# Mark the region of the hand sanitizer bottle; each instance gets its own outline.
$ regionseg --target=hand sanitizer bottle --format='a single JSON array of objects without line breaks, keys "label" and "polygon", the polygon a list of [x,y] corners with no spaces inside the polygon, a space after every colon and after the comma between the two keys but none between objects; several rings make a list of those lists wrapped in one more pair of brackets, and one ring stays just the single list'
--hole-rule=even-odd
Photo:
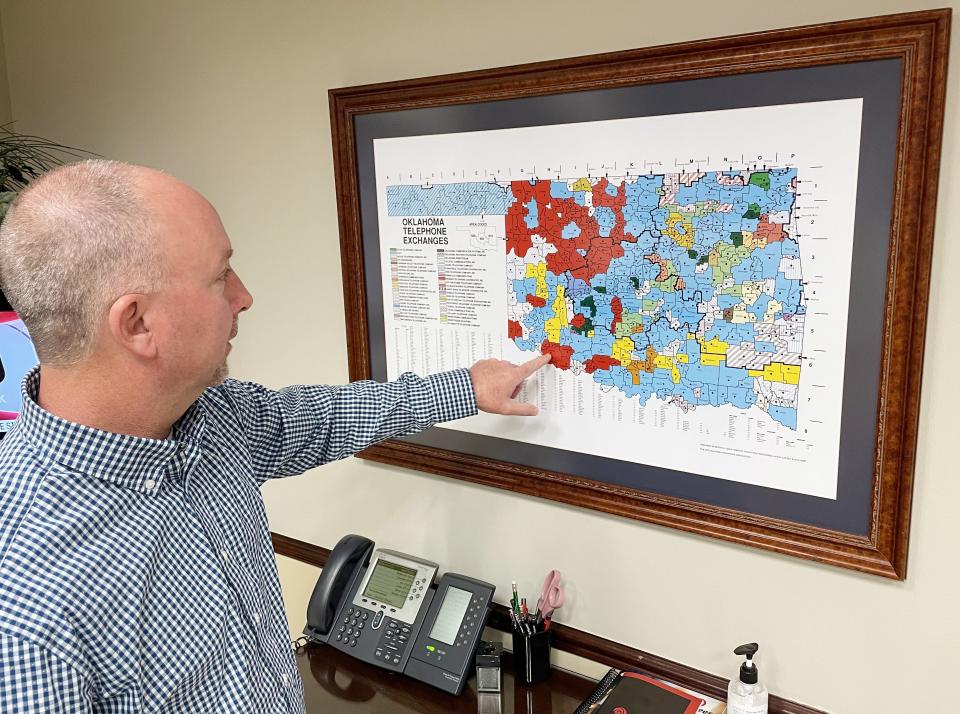
[{"label": "hand sanitizer bottle", "polygon": [[758,670],[752,659],[759,647],[757,643],[749,643],[736,648],[733,653],[742,656],[746,655],[746,659],[741,665],[738,679],[731,680],[728,689],[727,714],[768,714],[768,693],[764,685],[758,682]]}]

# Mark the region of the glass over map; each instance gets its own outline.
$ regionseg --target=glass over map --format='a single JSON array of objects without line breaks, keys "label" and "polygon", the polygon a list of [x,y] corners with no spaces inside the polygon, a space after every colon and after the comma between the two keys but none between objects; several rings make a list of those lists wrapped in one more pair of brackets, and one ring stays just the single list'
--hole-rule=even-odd
[{"label": "glass over map", "polygon": [[[409,370],[424,374],[490,357],[520,361],[549,352],[552,364],[527,384],[522,395],[542,408],[537,419],[521,420],[483,415],[445,427],[832,498],[835,492],[861,106],[859,100],[838,101],[540,127],[376,140],[375,147],[388,377]],[[833,128],[831,140],[816,128],[826,120]]]}]

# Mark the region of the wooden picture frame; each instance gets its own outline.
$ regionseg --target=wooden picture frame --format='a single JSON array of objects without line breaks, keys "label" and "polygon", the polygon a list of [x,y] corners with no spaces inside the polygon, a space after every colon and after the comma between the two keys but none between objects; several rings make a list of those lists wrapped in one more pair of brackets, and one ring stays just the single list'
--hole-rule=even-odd
[{"label": "wooden picture frame", "polygon": [[[839,458],[858,463],[848,478],[857,484],[840,511],[860,513],[857,528],[828,526],[829,499],[804,500],[779,510],[760,488],[744,490],[734,507],[720,498],[697,496],[700,480],[684,496],[656,487],[649,489],[503,458],[499,449],[481,449],[475,454],[439,441],[392,439],[363,451],[361,458],[425,471],[896,579],[905,579],[944,104],[950,10],[923,11],[359,87],[331,89],[330,98],[350,379],[383,378],[382,299],[370,234],[376,222],[375,195],[370,193],[372,148],[378,129],[395,120],[403,125],[392,136],[473,130],[472,118],[492,108],[513,110],[522,127],[526,111],[541,102],[575,101],[588,95],[602,100],[618,92],[666,92],[666,113],[670,113],[670,91],[689,97],[690,86],[724,87],[713,83],[773,78],[785,92],[824,91],[834,78],[851,69],[883,71],[895,84],[892,101],[865,100],[863,122],[886,122],[891,128],[885,140],[871,145],[867,128],[860,146],[860,157],[889,156],[879,172],[880,189],[864,200],[862,183],[857,201],[877,200],[881,230],[863,231],[858,213],[854,248],[869,241],[871,255],[882,255],[883,271],[873,265],[852,280],[849,332],[875,322],[875,347],[858,353],[875,388],[856,410],[844,411]],[[862,319],[855,304],[863,286],[879,286]],[[450,125],[437,129],[431,122],[444,111],[457,113]],[[844,410],[847,404],[847,377],[854,374],[845,367]],[[842,465],[838,495],[848,474]]]}]

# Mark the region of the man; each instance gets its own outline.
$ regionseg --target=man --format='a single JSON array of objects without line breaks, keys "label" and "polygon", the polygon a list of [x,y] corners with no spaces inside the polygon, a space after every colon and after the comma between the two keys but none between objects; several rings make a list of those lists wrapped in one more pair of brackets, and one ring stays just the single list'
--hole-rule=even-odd
[{"label": "man", "polygon": [[0,228],[0,282],[34,338],[41,365],[25,378],[21,418],[0,445],[0,710],[22,712],[303,712],[302,686],[292,654],[260,487],[269,478],[298,474],[321,463],[348,456],[381,439],[424,429],[437,422],[468,416],[480,409],[502,414],[533,415],[537,408],[514,401],[523,380],[550,359],[544,356],[521,366],[493,360],[423,379],[409,373],[393,383],[360,382],[343,387],[291,387],[278,392],[228,379],[226,362],[240,314],[251,307],[252,297],[230,265],[231,245],[215,210],[196,191],[160,172],[113,162],[89,161],[57,169],[35,182],[18,197]]}]

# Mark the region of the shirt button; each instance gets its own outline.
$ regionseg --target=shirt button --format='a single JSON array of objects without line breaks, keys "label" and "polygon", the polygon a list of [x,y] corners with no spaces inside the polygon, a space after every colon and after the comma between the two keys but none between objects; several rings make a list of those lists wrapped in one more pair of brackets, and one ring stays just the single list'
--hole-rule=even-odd
[{"label": "shirt button", "polygon": [[226,549],[222,549],[220,553],[222,558],[225,562],[229,561],[230,556],[229,555],[228,551]]},{"label": "shirt button", "polygon": [[289,680],[290,680],[289,676],[286,672],[281,675],[281,680],[284,686],[288,686],[289,684]]},{"label": "shirt button", "polygon": [[259,612],[254,612],[253,614],[253,618],[255,622],[255,623],[259,624],[261,619],[261,616]]},{"label": "shirt button", "polygon": [[151,491],[156,487],[156,481],[152,479],[148,479],[144,481],[143,486],[146,490]]}]

